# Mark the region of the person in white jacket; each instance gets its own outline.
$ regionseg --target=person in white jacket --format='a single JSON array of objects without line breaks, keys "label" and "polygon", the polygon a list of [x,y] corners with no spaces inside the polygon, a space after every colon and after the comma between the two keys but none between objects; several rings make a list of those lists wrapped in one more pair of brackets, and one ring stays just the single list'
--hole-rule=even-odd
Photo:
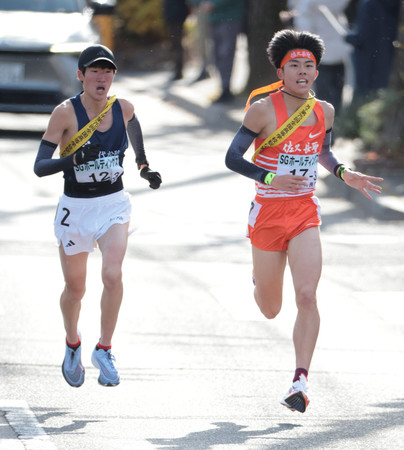
[{"label": "person in white jacket", "polygon": [[[289,2],[294,11],[294,26],[297,31],[308,31],[315,34],[320,35],[325,45],[325,52],[319,70],[322,74],[316,81],[314,88],[318,97],[332,104],[333,104],[337,116],[343,102],[343,90],[347,80],[350,67],[350,57],[351,47],[345,42],[344,35],[344,30],[348,28],[347,20],[344,11],[348,5],[350,0],[294,0]],[[321,11],[319,6],[325,6],[328,10],[331,21]]]}]

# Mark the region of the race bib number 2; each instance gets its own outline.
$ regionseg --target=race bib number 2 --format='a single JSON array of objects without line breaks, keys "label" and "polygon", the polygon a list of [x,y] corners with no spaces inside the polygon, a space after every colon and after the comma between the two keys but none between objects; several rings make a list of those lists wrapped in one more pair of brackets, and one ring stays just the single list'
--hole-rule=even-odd
[{"label": "race bib number 2", "polygon": [[81,183],[102,182],[109,181],[113,184],[123,172],[123,168],[119,165],[119,156],[111,156],[107,157],[99,158],[97,160],[88,162],[84,164],[79,165],[74,168],[77,182]]},{"label": "race bib number 2", "polygon": [[309,178],[309,187],[314,188],[318,177],[317,170],[318,154],[306,155],[293,155],[280,153],[278,160],[277,175],[293,175],[304,176]]}]

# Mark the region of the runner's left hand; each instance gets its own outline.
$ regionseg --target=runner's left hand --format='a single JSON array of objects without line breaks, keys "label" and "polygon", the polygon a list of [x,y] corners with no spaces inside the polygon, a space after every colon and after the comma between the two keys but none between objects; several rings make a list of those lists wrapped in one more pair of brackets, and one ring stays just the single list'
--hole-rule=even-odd
[{"label": "runner's left hand", "polygon": [[343,177],[346,184],[349,186],[362,192],[363,195],[369,199],[373,199],[372,198],[368,191],[380,194],[382,190],[382,187],[371,182],[382,182],[384,178],[378,177],[368,176],[359,172],[349,170],[345,170]]},{"label": "runner's left hand", "polygon": [[152,171],[148,166],[142,168],[140,172],[140,176],[148,181],[149,183],[150,188],[154,189],[158,189],[161,185],[162,181],[161,175],[157,172],[156,171]]}]

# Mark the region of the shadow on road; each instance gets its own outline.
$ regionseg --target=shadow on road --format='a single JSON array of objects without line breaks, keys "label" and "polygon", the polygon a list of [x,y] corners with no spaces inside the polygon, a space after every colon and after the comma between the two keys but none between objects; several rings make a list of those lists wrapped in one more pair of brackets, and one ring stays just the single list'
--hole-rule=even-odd
[{"label": "shadow on road", "polygon": [[[91,419],[93,420],[74,420],[70,423],[66,425],[59,427],[43,427],[43,430],[49,435],[56,435],[68,433],[76,433],[80,430],[84,430],[89,423],[103,422],[106,420],[96,419],[98,420]],[[67,411],[60,410],[55,408],[46,408],[43,407],[39,408],[32,408],[33,412],[34,412],[39,423],[45,423],[49,419],[56,417],[60,417],[65,416],[70,417],[71,413]]]},{"label": "shadow on road", "polygon": [[191,433],[181,438],[165,439],[148,439],[148,441],[154,445],[158,445],[158,449],[173,450],[208,450],[214,445],[243,445],[248,439],[260,438],[278,433],[285,430],[289,430],[302,425],[291,424],[287,423],[278,425],[274,427],[270,427],[264,430],[245,430],[246,425],[240,425],[230,422],[214,422],[215,428],[204,431]]},{"label": "shadow on road", "polygon": [[[293,448],[305,449],[314,448],[329,448],[334,443],[346,440],[353,440],[377,433],[382,430],[393,429],[404,426],[404,399],[398,399],[388,403],[372,405],[386,410],[366,418],[354,420],[350,419],[331,422],[325,431],[311,433],[303,436],[300,430],[298,436],[288,433],[283,436],[281,442],[277,436],[276,442],[267,444],[266,448],[275,447],[279,449],[289,450]],[[288,432],[304,425],[299,424],[281,423],[263,430],[246,430],[247,425],[240,425],[230,422],[214,422],[215,428],[189,434],[183,437],[168,439],[147,439],[151,443],[157,446],[158,450],[208,450],[217,445],[241,445],[252,439],[270,439],[273,435],[283,432]]]}]

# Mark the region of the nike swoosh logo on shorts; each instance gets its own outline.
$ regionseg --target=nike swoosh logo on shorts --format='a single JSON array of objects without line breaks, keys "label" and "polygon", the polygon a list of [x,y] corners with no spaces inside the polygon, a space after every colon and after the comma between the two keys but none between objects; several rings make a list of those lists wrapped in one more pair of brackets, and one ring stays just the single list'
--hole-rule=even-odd
[{"label": "nike swoosh logo on shorts", "polygon": [[321,132],[314,134],[310,133],[309,135],[309,138],[313,138],[321,134]]}]

